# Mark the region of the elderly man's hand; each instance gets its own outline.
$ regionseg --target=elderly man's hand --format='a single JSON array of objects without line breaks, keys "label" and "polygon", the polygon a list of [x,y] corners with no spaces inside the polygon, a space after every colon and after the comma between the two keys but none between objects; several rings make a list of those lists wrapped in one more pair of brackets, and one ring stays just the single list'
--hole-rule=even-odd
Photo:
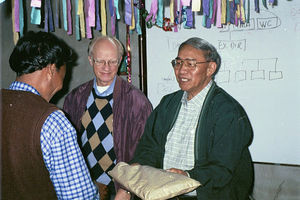
[{"label": "elderly man's hand", "polygon": [[180,174],[187,176],[189,176],[187,172],[176,168],[169,168],[171,169],[167,169],[166,171],[175,173]]},{"label": "elderly man's hand", "polygon": [[125,190],[120,188],[117,193],[115,197],[115,200],[130,200],[131,196],[132,195]]}]

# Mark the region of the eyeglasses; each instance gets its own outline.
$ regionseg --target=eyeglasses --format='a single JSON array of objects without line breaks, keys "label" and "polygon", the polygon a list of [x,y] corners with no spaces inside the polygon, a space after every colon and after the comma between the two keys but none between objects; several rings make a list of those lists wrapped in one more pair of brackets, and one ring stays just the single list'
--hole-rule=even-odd
[{"label": "eyeglasses", "polygon": [[118,66],[119,62],[118,60],[110,60],[106,61],[104,60],[100,60],[92,58],[92,60],[96,66],[102,67],[106,65],[106,64],[110,66],[110,67],[114,67]]},{"label": "eyeglasses", "polygon": [[174,69],[178,68],[184,64],[187,68],[192,70],[196,69],[196,68],[198,64],[202,64],[210,62],[210,61],[197,62],[195,59],[184,59],[176,58],[172,60],[171,63]]}]

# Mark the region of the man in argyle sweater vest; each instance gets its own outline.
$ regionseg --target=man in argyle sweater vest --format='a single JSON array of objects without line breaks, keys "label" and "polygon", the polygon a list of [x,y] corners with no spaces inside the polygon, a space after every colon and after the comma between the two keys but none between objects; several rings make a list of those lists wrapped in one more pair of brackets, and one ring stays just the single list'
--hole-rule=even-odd
[{"label": "man in argyle sweater vest", "polygon": [[140,138],[143,132],[146,121],[152,110],[152,107],[149,101],[142,92],[121,78],[117,74],[118,68],[121,62],[124,50],[122,45],[117,39],[107,36],[95,38],[89,45],[89,61],[94,70],[95,78],[79,86],[70,92],[66,98],[64,104],[64,109],[79,132],[78,138],[81,149],[89,167],[92,179],[96,182],[100,190],[101,199],[112,199],[117,190],[123,191],[119,194],[126,196],[117,197],[115,198],[126,199],[129,194],[125,190],[121,189],[119,184],[112,181],[110,176],[106,173],[114,167],[116,163],[121,161],[128,162],[133,158],[133,154]]}]

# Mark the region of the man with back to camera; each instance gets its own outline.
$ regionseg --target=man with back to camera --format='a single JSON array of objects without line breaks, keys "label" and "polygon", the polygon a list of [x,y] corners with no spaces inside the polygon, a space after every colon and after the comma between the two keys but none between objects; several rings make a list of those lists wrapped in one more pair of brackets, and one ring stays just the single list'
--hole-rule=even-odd
[{"label": "man with back to camera", "polygon": [[10,66],[17,75],[16,80],[10,85],[9,89],[1,89],[1,103],[2,123],[1,140],[2,152],[1,156],[2,176],[2,199],[92,199],[99,199],[99,193],[92,181],[87,167],[77,142],[77,135],[74,128],[59,108],[49,103],[54,94],[62,88],[67,66],[73,59],[73,52],[66,44],[51,33],[30,31],[19,39],[9,59]]},{"label": "man with back to camera", "polygon": [[238,102],[215,83],[214,78],[220,67],[221,63],[221,58],[215,47],[203,39],[194,37],[187,40],[179,46],[178,55],[171,63],[173,67],[177,81],[181,90],[175,92],[164,96],[159,104],[152,113],[147,122],[144,133],[138,145],[133,160],[129,163],[137,163],[167,170],[171,172],[178,173],[192,178],[199,181],[202,185],[192,192],[178,197],[175,199],[222,200],[240,200],[249,199],[253,184],[253,166],[251,156],[248,148],[252,141],[253,135],[252,128],[246,113],[242,107]]},{"label": "man with back to camera", "polygon": [[[64,109],[79,132],[78,137],[81,149],[89,167],[92,179],[97,182],[100,192],[101,199],[112,199],[119,188],[118,184],[114,183],[110,176],[106,173],[114,167],[116,163],[121,161],[128,162],[132,157],[138,142],[143,132],[146,121],[152,110],[152,106],[143,93],[117,75],[118,69],[122,60],[124,50],[120,41],[113,37],[107,36],[96,37],[89,45],[88,52],[89,63],[93,68],[95,78],[79,86],[70,92],[65,99],[64,105]],[[120,194],[129,195],[123,189]]]}]

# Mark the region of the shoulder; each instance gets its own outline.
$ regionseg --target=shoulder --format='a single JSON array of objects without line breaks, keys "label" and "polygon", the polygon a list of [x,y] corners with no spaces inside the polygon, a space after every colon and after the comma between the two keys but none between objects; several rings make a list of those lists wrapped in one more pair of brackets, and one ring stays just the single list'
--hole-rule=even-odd
[{"label": "shoulder", "polygon": [[68,143],[75,143],[77,140],[77,136],[75,128],[72,125],[61,110],[56,110],[49,115],[45,121],[42,127],[41,134],[41,143],[43,151],[52,152],[54,151],[59,152],[62,147],[65,148],[65,144]]},{"label": "shoulder", "polygon": [[91,81],[88,81],[78,86],[71,91],[68,95],[73,95],[79,93],[81,93],[87,90],[90,90],[93,86],[93,80],[89,80]]},{"label": "shoulder", "polygon": [[151,104],[147,97],[145,95],[142,91],[126,81],[119,77],[117,77],[116,85],[114,89],[114,93],[116,94],[116,98],[125,99],[138,103],[149,104]]},{"label": "shoulder", "polygon": [[162,97],[162,98],[159,103],[155,108],[153,112],[153,116],[157,114],[158,113],[160,113],[160,115],[167,114],[165,115],[170,115],[171,112],[176,111],[178,107],[179,107],[181,103],[181,99],[183,94],[183,91],[182,90],[178,90],[178,91],[168,94]]},{"label": "shoulder", "polygon": [[240,113],[246,114],[241,104],[233,97],[223,89],[220,87],[216,85],[215,86],[209,93],[207,97],[208,104],[209,104],[211,108],[215,108],[213,109],[218,113],[227,113],[229,116],[229,113],[235,114]]},{"label": "shoulder", "polygon": [[75,130],[74,128],[63,112],[60,110],[55,110],[48,116],[44,124],[43,129],[47,132],[52,133],[54,132],[58,134],[59,133],[71,132],[75,132]]},{"label": "shoulder", "polygon": [[70,100],[74,98],[74,96],[81,96],[87,93],[91,93],[90,92],[93,86],[93,80],[89,80],[91,81],[88,81],[78,86],[71,91],[66,97],[67,100]]},{"label": "shoulder", "polygon": [[162,105],[167,105],[165,106],[176,103],[181,101],[183,93],[185,93],[181,90],[177,90],[179,91],[176,91],[172,93],[166,95],[162,97],[162,98],[159,104]]}]

